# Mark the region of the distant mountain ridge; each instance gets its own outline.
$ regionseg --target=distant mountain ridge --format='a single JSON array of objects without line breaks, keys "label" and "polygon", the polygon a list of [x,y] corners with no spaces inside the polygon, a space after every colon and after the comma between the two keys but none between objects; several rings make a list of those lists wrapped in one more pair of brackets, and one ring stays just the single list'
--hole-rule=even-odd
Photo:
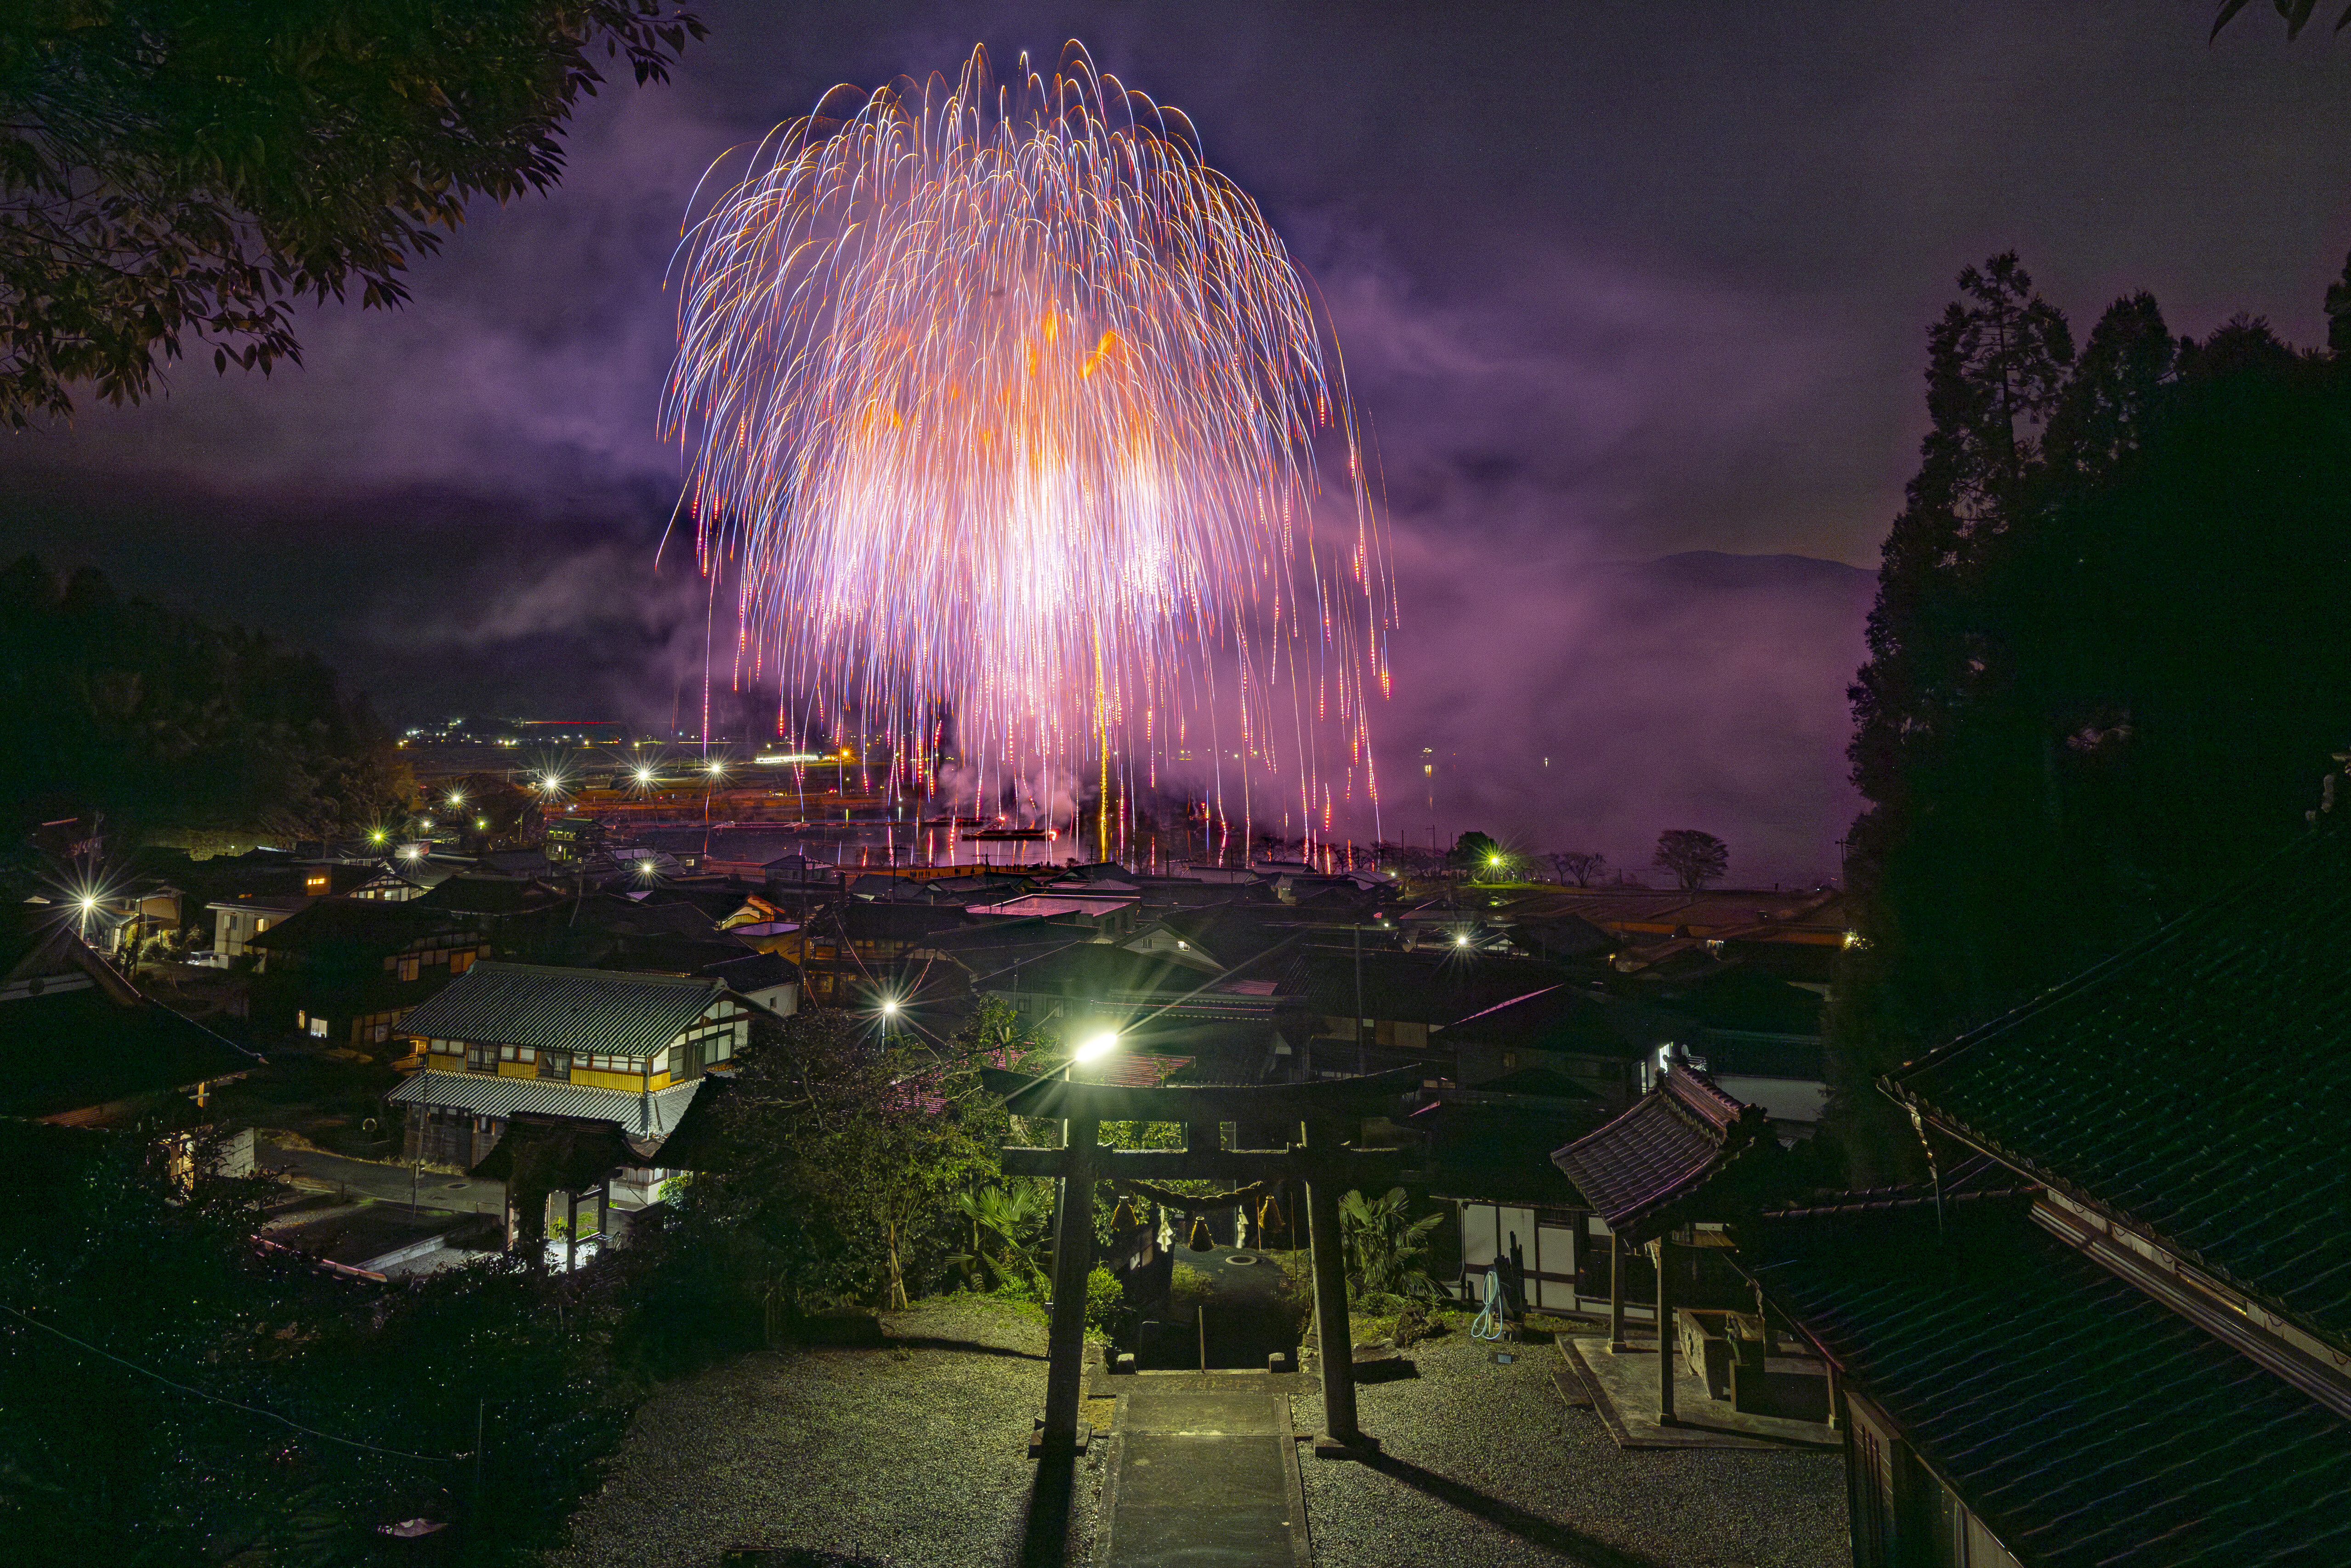
[{"label": "distant mountain ridge", "polygon": [[1876,581],[1876,570],[1824,559],[1793,554],[1747,554],[1696,549],[1637,561],[1607,562],[1607,568],[1658,583],[1713,590],[1818,587],[1832,590]]}]

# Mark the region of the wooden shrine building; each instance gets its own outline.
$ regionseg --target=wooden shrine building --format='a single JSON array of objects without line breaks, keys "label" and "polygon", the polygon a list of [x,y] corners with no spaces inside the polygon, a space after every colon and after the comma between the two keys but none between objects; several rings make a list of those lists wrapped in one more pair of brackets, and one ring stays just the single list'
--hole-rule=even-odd
[{"label": "wooden shrine building", "polygon": [[1656,1261],[1659,1424],[1674,1425],[1675,1260],[1668,1249],[1694,1222],[1718,1222],[1735,1218],[1751,1207],[1749,1181],[1758,1151],[1776,1150],[1766,1112],[1727,1096],[1700,1072],[1677,1065],[1621,1116],[1552,1154],[1552,1163],[1574,1184],[1609,1230],[1611,1249],[1610,1352],[1625,1354],[1625,1277],[1628,1249],[1649,1248]]}]

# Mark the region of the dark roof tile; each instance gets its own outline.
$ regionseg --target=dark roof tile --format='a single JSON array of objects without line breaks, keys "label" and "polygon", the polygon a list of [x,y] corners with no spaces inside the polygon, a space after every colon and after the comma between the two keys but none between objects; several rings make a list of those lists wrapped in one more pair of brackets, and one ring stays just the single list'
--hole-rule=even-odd
[{"label": "dark roof tile", "polygon": [[2351,1521],[2340,1503],[2351,1491],[2351,1427],[2119,1279],[2082,1258],[2027,1218],[2021,1196],[1949,1200],[1938,1223],[1933,1200],[1916,1198],[1762,1219],[1739,1231],[1743,1263],[1841,1368],[1851,1385],[1885,1409],[1934,1469],[1948,1478],[2005,1544],[2051,1568],[2125,1563],[2336,1563],[2351,1559]]},{"label": "dark roof tile", "polygon": [[2351,1052],[2343,1049],[2344,1020],[2351,995],[2351,828],[2329,820],[2283,851],[2248,883],[2176,922],[2153,939],[1890,1076],[1888,1088],[1938,1122],[2035,1177],[2156,1235],[2171,1249],[2335,1343],[2351,1349],[2351,1149],[2339,1134],[2339,1108],[2351,1094]]}]

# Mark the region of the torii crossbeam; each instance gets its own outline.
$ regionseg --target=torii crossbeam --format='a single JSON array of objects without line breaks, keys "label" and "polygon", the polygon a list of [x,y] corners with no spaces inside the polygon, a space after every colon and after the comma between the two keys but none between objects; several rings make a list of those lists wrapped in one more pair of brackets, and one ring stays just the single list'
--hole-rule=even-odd
[{"label": "torii crossbeam", "polygon": [[[1074,1446],[1081,1395],[1086,1281],[1092,1265],[1092,1188],[1102,1179],[1300,1180],[1305,1183],[1324,1411],[1323,1445],[1342,1449],[1371,1446],[1357,1426],[1343,1254],[1338,1226],[1339,1192],[1395,1175],[1402,1151],[1357,1149],[1344,1143],[1348,1126],[1419,1087],[1422,1073],[1414,1067],[1374,1075],[1296,1083],[1137,1088],[1034,1076],[993,1068],[981,1070],[982,1084],[1017,1115],[1061,1119],[1063,1147],[1008,1146],[1001,1156],[1005,1173],[1059,1179],[1046,1407],[1040,1440],[1047,1448]],[[1179,1123],[1186,1127],[1185,1149],[1119,1151],[1099,1145],[1099,1125],[1104,1120]],[[1228,1123],[1296,1124],[1303,1137],[1282,1148],[1222,1148],[1220,1124]]]}]

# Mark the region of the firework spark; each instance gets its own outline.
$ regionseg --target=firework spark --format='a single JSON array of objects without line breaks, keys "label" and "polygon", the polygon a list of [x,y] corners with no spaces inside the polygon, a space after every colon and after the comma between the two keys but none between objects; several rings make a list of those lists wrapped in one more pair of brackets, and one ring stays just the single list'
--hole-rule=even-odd
[{"label": "firework spark", "polygon": [[[663,416],[688,457],[687,504],[704,570],[733,585],[736,679],[777,683],[787,695],[782,727],[882,737],[912,780],[935,781],[949,762],[983,796],[987,776],[1069,799],[1100,782],[1102,810],[1183,761],[1265,822],[1287,809],[1311,837],[1331,797],[1374,802],[1367,698],[1385,684],[1384,635],[1393,618],[1383,546],[1342,374],[1301,277],[1252,199],[1204,162],[1189,120],[1096,70],[1076,45],[1050,78],[1021,64],[1017,85],[998,85],[977,51],[956,80],[833,94],[768,139],[687,235],[681,255],[680,348]],[[1323,497],[1317,450],[1345,479]]]}]

